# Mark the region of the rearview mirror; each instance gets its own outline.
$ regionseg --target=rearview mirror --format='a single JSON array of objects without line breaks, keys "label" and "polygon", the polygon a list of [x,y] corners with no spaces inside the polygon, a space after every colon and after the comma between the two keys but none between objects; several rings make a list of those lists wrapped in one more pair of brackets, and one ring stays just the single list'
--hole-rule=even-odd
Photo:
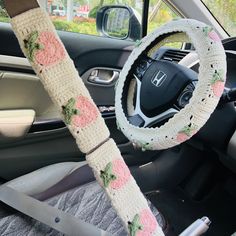
[{"label": "rearview mirror", "polygon": [[129,7],[125,6],[119,6],[115,5],[115,6],[111,5],[113,6],[104,6],[102,7],[98,10],[96,20],[97,30],[101,35],[112,38],[123,39],[127,39],[136,40],[141,38],[141,27],[140,18],[141,18],[136,11]]}]

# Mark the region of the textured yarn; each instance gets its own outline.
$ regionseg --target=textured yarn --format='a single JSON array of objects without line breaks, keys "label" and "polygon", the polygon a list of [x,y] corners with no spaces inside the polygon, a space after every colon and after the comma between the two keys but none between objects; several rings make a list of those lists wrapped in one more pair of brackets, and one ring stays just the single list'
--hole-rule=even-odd
[{"label": "textured yarn", "polygon": [[[89,153],[96,147],[109,137],[109,131],[98,110],[76,70],[73,63],[60,40],[50,19],[46,12],[39,8],[35,8],[12,18],[11,23],[14,31],[19,41],[21,48],[25,55],[29,60],[34,70],[41,80],[45,88],[60,112],[62,117],[75,139],[81,151],[85,153]],[[161,236],[163,233],[156,220],[149,208],[147,201],[141,192],[124,161],[114,141],[110,139],[100,147],[86,157],[95,174],[97,181],[104,187],[112,205],[121,219],[128,232],[133,236],[150,236],[154,235]]]},{"label": "textured yarn", "polygon": [[[219,37],[212,28],[199,21],[187,19],[182,19],[177,21],[173,21],[159,28],[141,40],[139,44],[132,52],[121,72],[116,88],[116,96],[115,101],[117,122],[119,127],[129,140],[136,144],[145,150],[157,150],[166,149],[177,145],[189,139],[199,131],[207,121],[215,109],[224,90],[224,86],[226,81],[226,56],[223,46]],[[142,54],[148,50],[147,54],[151,57],[158,48],[166,43],[175,41],[192,41],[193,44],[199,56],[200,62],[198,81],[192,97],[187,105],[171,119],[160,127],[154,128],[141,128],[133,125],[129,122],[122,102],[124,93],[123,91],[126,84],[126,79],[131,77],[132,67],[139,59]],[[131,116],[135,109],[133,102],[135,91],[135,84],[131,82],[129,88],[127,103],[127,107],[128,115]],[[168,36],[170,33],[175,34],[170,36],[163,40],[163,36]],[[150,50],[150,45],[154,45],[151,49]]]}]

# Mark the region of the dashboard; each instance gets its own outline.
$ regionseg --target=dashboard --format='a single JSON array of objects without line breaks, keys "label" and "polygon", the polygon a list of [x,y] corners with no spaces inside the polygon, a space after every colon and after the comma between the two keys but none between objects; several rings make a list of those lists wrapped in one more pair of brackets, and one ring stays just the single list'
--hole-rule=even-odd
[{"label": "dashboard", "polygon": [[[212,142],[216,148],[219,158],[224,165],[236,173],[236,112],[236,108],[235,110],[236,103],[231,103],[229,104],[225,104],[221,106],[218,106],[218,108],[213,114],[207,123],[199,133],[203,141],[205,139],[206,143]],[[227,61],[227,79],[225,87],[227,90],[236,88],[236,37],[223,40],[223,45],[225,49]],[[188,67],[197,72],[199,68],[199,61],[197,56],[195,52],[188,51],[188,55],[183,58],[190,58]],[[221,144],[220,140],[224,140]],[[205,137],[209,137],[206,139]],[[186,63],[186,61],[183,62]],[[221,149],[221,151],[218,150]]]},{"label": "dashboard", "polygon": [[[234,52],[234,50],[226,50],[227,64],[227,73],[226,88],[236,88],[236,55],[236,47]],[[195,72],[198,72],[199,67],[199,63],[200,62],[196,61],[196,64],[191,67]]]},{"label": "dashboard", "polygon": [[[236,173],[236,108],[235,110],[236,103],[234,102],[224,104],[219,104],[217,108],[210,118],[206,124],[200,131],[197,135],[196,139],[199,139],[201,144],[208,148],[213,149],[216,151],[222,163],[234,172]],[[178,49],[167,47],[162,47],[155,53],[154,58],[160,60],[172,61],[170,62],[181,64],[189,68],[198,73],[199,67],[199,61],[197,53],[193,50],[188,50]],[[227,61],[227,79],[225,87],[226,91],[232,89],[236,88],[236,37],[223,40],[223,45],[225,49]]]}]

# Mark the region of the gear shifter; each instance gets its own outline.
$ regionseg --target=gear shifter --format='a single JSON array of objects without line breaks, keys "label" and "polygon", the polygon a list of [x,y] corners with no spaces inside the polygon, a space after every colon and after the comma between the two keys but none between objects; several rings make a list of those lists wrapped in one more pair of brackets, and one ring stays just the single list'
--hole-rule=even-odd
[{"label": "gear shifter", "polygon": [[199,219],[194,222],[178,236],[198,236],[203,235],[209,228],[209,224],[210,226],[211,222],[208,217],[204,217],[200,219]]}]

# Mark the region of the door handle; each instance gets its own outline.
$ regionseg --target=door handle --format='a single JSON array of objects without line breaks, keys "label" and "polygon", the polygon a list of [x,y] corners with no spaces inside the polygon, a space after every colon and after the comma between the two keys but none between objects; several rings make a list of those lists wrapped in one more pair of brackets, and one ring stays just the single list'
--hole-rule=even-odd
[{"label": "door handle", "polygon": [[92,83],[100,85],[108,85],[112,84],[117,80],[119,76],[119,72],[117,71],[106,69],[96,69],[91,72],[89,78],[88,76],[88,80],[91,84]]}]

